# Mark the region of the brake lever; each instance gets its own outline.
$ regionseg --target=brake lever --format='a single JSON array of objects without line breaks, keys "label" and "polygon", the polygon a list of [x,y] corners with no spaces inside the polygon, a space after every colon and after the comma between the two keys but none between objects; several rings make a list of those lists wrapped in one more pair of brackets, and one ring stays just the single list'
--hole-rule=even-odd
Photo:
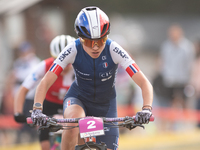
[{"label": "brake lever", "polygon": [[[46,128],[50,128],[57,127],[58,126],[57,122],[55,118],[50,118],[52,119],[47,118],[47,122],[46,125],[42,126],[39,126],[38,131],[39,132],[44,129]],[[56,129],[51,129],[54,130]],[[58,128],[58,130],[59,130],[59,129]],[[55,132],[56,132],[56,131],[55,130]]]},{"label": "brake lever", "polygon": [[53,125],[49,127],[49,130],[52,132],[56,132],[60,130],[61,129],[63,129],[63,126],[58,124],[57,125]]},{"label": "brake lever", "polygon": [[125,127],[129,129],[130,130],[131,130],[137,127],[142,127],[144,130],[145,128],[142,124],[138,124],[130,123],[128,124],[126,124]]},{"label": "brake lever", "polygon": [[122,123],[118,125],[121,126],[128,128],[130,130],[131,130],[137,127],[142,127],[144,129],[146,128],[141,124],[135,124],[133,119],[129,119],[125,121]]}]

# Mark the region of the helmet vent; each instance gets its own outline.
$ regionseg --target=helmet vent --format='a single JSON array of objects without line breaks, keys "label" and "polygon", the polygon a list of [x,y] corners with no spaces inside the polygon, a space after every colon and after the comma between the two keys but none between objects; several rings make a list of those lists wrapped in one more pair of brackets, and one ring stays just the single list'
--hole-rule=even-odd
[{"label": "helmet vent", "polygon": [[65,40],[65,47],[68,43],[68,41],[66,37]]},{"label": "helmet vent", "polygon": [[77,25],[76,27],[76,31],[77,29],[78,33],[81,33],[81,31]]},{"label": "helmet vent", "polygon": [[105,24],[102,31],[101,35],[105,35],[104,34],[106,31],[108,24]]},{"label": "helmet vent", "polygon": [[96,8],[94,7],[89,7],[85,9],[88,11],[96,10]]},{"label": "helmet vent", "polygon": [[61,48],[61,44],[59,42],[59,48],[60,52],[62,49]]},{"label": "helmet vent", "polygon": [[61,48],[61,37],[59,40],[59,51],[63,50]]},{"label": "helmet vent", "polygon": [[87,29],[83,26],[81,26],[81,28],[84,32],[85,33],[89,36],[90,36],[90,35]]}]

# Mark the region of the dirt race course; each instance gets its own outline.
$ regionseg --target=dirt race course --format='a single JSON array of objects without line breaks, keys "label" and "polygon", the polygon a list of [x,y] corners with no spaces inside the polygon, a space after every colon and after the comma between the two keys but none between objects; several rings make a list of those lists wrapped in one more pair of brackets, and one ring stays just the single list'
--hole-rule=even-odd
[{"label": "dirt race course", "polygon": [[[194,130],[192,131],[182,132],[176,133],[170,132],[172,133],[165,133],[149,134],[147,135],[142,133],[136,133],[131,131],[131,133],[127,134],[120,135],[120,143],[119,150],[200,150],[200,131],[198,130]],[[17,145],[2,147],[1,145],[0,150],[40,150],[40,147],[38,142],[30,144]]]}]

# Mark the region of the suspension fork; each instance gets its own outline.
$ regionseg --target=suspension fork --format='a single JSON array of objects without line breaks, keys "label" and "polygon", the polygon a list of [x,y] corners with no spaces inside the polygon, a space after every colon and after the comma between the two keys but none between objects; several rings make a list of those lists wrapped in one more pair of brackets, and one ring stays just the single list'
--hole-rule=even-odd
[{"label": "suspension fork", "polygon": [[86,137],[88,138],[84,138],[85,142],[95,142],[96,144],[96,137]]}]

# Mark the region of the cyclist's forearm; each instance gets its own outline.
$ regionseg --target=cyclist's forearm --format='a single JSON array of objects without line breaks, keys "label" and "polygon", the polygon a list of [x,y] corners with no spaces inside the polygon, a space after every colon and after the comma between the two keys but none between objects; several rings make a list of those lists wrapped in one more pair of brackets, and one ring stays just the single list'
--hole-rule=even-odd
[{"label": "cyclist's forearm", "polygon": [[46,94],[48,90],[55,81],[57,79],[57,75],[51,72],[47,72],[47,73],[41,81],[38,86],[36,90],[34,101],[34,103],[38,103],[43,104],[43,102],[45,98]]},{"label": "cyclist's forearm", "polygon": [[153,101],[153,88],[150,82],[149,81],[141,71],[137,72],[134,76],[133,74],[132,78],[139,87],[141,88],[143,100],[143,106],[149,106],[147,105],[151,106],[148,108],[151,108]]},{"label": "cyclist's forearm", "polygon": [[24,86],[20,86],[19,90],[14,100],[14,113],[22,113],[23,112],[23,108],[26,95],[28,93],[29,89],[25,88]]},{"label": "cyclist's forearm", "polygon": [[145,81],[147,82],[143,83],[142,88],[141,86],[142,92],[143,102],[143,106],[146,108],[150,108],[150,110],[153,102],[153,88],[149,81]]}]

